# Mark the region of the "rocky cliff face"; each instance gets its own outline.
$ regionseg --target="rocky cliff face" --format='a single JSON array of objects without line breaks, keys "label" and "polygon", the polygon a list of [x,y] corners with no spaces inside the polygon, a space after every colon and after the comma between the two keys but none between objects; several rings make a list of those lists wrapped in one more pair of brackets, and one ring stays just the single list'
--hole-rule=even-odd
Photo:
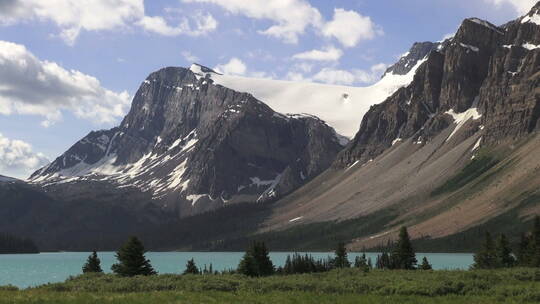
[{"label": "rocky cliff face", "polygon": [[427,41],[428,42],[418,42],[414,43],[410,50],[406,53],[402,55],[398,62],[388,68],[383,76],[387,74],[404,75],[411,71],[411,70],[417,63],[425,58],[430,52],[439,48],[443,44],[440,42],[435,43]]},{"label": "rocky cliff face", "polygon": [[383,103],[373,106],[363,118],[359,132],[346,148],[339,155],[335,163],[335,167],[343,167],[356,162],[364,163],[374,158],[392,146],[411,138],[417,145],[423,145],[451,125],[455,125],[454,131],[448,136],[447,141],[462,139],[480,131],[483,133],[482,144],[493,143],[518,138],[539,129],[540,105],[539,73],[540,53],[540,3],[533,8],[529,14],[502,27],[498,27],[486,21],[474,18],[464,20],[455,36],[436,47],[419,44],[418,49],[422,51],[429,50],[428,59],[419,67],[411,84],[399,90]]},{"label": "rocky cliff face", "polygon": [[179,68],[165,68],[151,74],[142,84],[135,96],[130,111],[118,127],[108,130],[92,132],[49,165],[35,172],[30,178],[33,182],[56,187],[60,183],[103,182],[122,187],[135,187],[142,192],[151,194],[152,199],[161,206],[184,216],[216,208],[228,203],[269,200],[276,198],[297,188],[327,168],[346,142],[331,128],[318,118],[307,115],[285,115],[275,112],[265,104],[249,94],[235,91],[214,83],[204,72],[212,70],[194,64],[191,69]]}]

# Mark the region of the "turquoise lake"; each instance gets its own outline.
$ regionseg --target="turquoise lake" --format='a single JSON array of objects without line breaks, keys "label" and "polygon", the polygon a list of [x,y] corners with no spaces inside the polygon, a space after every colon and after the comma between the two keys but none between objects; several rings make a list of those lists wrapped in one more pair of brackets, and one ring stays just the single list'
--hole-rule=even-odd
[{"label": "turquoise lake", "polygon": [[[70,276],[81,274],[81,268],[90,253],[76,252],[63,252],[59,253],[24,254],[0,255],[0,286],[10,284],[22,288],[30,287],[48,283],[64,281]],[[150,259],[153,266],[159,273],[181,273],[184,269],[187,260],[194,258],[197,266],[201,267],[212,264],[214,270],[222,270],[236,268],[243,254],[242,252],[149,252],[145,255]],[[435,269],[467,269],[473,262],[473,254],[418,253],[416,258],[420,261],[425,255]],[[116,262],[115,252],[99,252],[98,255],[101,260],[101,264],[104,271],[109,272],[112,264]],[[269,255],[276,266],[283,265],[289,252],[274,252]],[[334,253],[308,253],[317,258],[326,257]],[[371,258],[374,264],[377,253],[368,253],[367,256]],[[359,253],[349,253],[349,258],[352,262]]]}]

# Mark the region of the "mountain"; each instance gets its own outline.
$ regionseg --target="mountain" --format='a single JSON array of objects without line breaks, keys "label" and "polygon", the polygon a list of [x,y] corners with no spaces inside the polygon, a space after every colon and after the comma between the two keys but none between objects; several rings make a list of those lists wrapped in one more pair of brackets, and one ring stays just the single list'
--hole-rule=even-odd
[{"label": "mountain", "polygon": [[162,69],[149,75],[136,93],[130,110],[119,126],[111,129],[91,132],[50,164],[34,173],[30,178],[31,183],[43,185],[53,193],[63,193],[59,199],[102,196],[104,200],[111,201],[118,196],[115,189],[131,189],[141,198],[133,200],[151,201],[165,210],[183,217],[221,207],[226,204],[272,200],[292,191],[329,167],[337,154],[348,141],[317,117],[306,114],[280,114],[248,93],[239,92],[215,83],[210,75],[216,73],[207,68],[194,65],[191,69],[170,67]]},{"label": "mountain", "polygon": [[[430,44],[417,44],[418,50],[430,50],[427,59],[418,68],[410,85],[401,88],[383,102],[372,106],[363,118],[359,131],[328,170],[290,195],[277,202],[272,215],[265,222],[259,232],[283,231],[283,236],[303,232],[305,240],[308,227],[321,227],[349,241],[352,249],[379,246],[394,238],[401,224],[409,226],[413,237],[427,244],[444,244],[470,251],[482,229],[515,235],[520,231],[517,226],[540,212],[540,67],[540,2],[528,14],[500,27],[476,18],[465,19],[454,37],[437,46]],[[408,65],[405,58],[389,70],[395,72]]]},{"label": "mountain", "polygon": [[16,182],[20,180],[13,178],[1,175],[0,176],[0,183],[5,183]]}]

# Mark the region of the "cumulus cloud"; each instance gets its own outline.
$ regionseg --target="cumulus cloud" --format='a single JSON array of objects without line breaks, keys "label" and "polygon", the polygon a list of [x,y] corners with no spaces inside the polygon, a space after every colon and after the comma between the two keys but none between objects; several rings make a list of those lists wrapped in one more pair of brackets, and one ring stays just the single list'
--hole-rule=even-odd
[{"label": "cumulus cloud", "polygon": [[160,16],[152,16],[154,17],[145,16],[140,20],[139,20],[137,24],[147,31],[159,34],[165,36],[177,36],[181,35],[198,36],[211,32],[217,28],[218,22],[214,19],[212,15],[208,14],[197,13],[193,19],[194,26],[192,26],[188,20],[184,19],[176,26],[170,26],[164,18]]},{"label": "cumulus cloud", "polygon": [[322,29],[323,36],[334,37],[345,47],[352,47],[357,45],[360,41],[373,39],[375,36],[383,34],[382,30],[376,25],[372,21],[370,17],[360,15],[360,14],[354,11],[348,11],[337,7],[334,11],[334,15],[333,20],[325,24]]},{"label": "cumulus cloud", "polygon": [[262,71],[257,71],[248,69],[246,63],[237,57],[233,57],[226,63],[217,65],[213,68],[216,72],[227,75],[244,76],[254,78],[259,78],[272,79],[276,76],[274,73],[270,74]]},{"label": "cumulus cloud", "polygon": [[137,25],[148,31],[163,35],[200,35],[216,29],[217,23],[211,15],[198,15],[191,21],[196,24],[191,26],[186,18],[176,27],[169,26],[163,17],[146,17],[143,0],[89,0],[85,1],[75,0],[0,0],[0,24],[9,25],[26,20],[51,21],[61,29],[59,35],[68,44],[74,43],[82,30],[89,31],[98,31],[128,28],[133,25]]},{"label": "cumulus cloud", "polygon": [[342,50],[336,48],[332,46],[328,46],[322,50],[313,50],[305,52],[300,53],[293,55],[293,59],[307,60],[320,61],[338,61],[343,54]]},{"label": "cumulus cloud", "polygon": [[486,2],[494,4],[498,7],[500,7],[505,4],[510,6],[514,8],[517,13],[522,15],[528,13],[533,6],[539,1],[537,0],[483,0]]},{"label": "cumulus cloud", "polygon": [[251,0],[247,1],[243,0],[183,0],[183,2],[188,3],[196,2],[201,3],[212,3],[220,6],[231,13],[244,15],[250,18],[272,20],[275,24],[264,30],[260,31],[260,33],[282,39],[287,42],[292,43],[297,43],[299,34],[302,34],[308,25],[319,25],[322,21],[322,17],[319,11],[304,0]]},{"label": "cumulus cloud", "polygon": [[28,177],[31,173],[49,162],[49,160],[41,153],[34,152],[31,145],[21,140],[12,140],[4,136],[0,132],[0,174],[20,178]]},{"label": "cumulus cloud", "polygon": [[348,85],[352,85],[358,83],[366,84],[373,83],[380,79],[381,75],[383,74],[387,67],[387,65],[382,63],[374,65],[367,71],[366,70],[354,69],[350,71],[346,70],[330,68],[324,68],[317,73],[312,77],[313,80],[325,83],[331,84]]},{"label": "cumulus cloud", "polygon": [[224,64],[220,64],[213,68],[217,71],[217,72],[228,75],[245,75],[247,71],[247,67],[245,63],[241,60],[235,57],[228,60],[230,61]]},{"label": "cumulus cloud", "polygon": [[195,55],[188,51],[184,51],[180,53],[182,54],[182,55],[185,60],[190,63],[194,63],[200,60],[199,59],[196,55]]},{"label": "cumulus cloud", "polygon": [[102,87],[98,79],[75,70],[67,70],[55,63],[38,59],[22,45],[0,40],[0,113],[5,115],[16,114],[38,115],[46,118],[41,124],[46,127],[62,118],[62,111],[70,111],[78,117],[97,123],[112,123],[124,115],[130,102],[130,95],[126,92],[115,92]]},{"label": "cumulus cloud", "polygon": [[270,20],[274,24],[259,33],[278,38],[288,43],[297,43],[299,36],[305,32],[308,27],[311,27],[324,36],[336,39],[346,47],[351,47],[356,45],[362,40],[371,39],[382,32],[370,19],[354,11],[349,11],[339,8],[335,9],[333,19],[328,22],[324,20],[319,10],[311,5],[308,1],[302,0],[187,0],[183,0],[184,3],[211,3],[220,6],[227,11],[233,14],[242,15],[255,19]]}]

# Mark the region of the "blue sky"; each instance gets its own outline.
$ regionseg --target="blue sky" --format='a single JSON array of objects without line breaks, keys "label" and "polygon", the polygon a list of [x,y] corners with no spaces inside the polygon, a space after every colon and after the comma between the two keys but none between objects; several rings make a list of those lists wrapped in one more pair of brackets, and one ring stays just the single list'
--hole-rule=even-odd
[{"label": "blue sky", "polygon": [[54,159],[91,130],[108,128],[117,124],[129,108],[129,104],[139,85],[150,72],[165,66],[188,66],[194,61],[226,73],[250,76],[344,84],[360,86],[370,84],[380,76],[383,65],[391,64],[416,41],[436,41],[455,31],[463,19],[475,16],[499,25],[525,13],[536,1],[532,0],[388,0],[384,1],[362,0],[152,0],[90,1],[93,5],[85,7],[80,0],[0,0],[0,174],[24,177],[48,160]]}]

